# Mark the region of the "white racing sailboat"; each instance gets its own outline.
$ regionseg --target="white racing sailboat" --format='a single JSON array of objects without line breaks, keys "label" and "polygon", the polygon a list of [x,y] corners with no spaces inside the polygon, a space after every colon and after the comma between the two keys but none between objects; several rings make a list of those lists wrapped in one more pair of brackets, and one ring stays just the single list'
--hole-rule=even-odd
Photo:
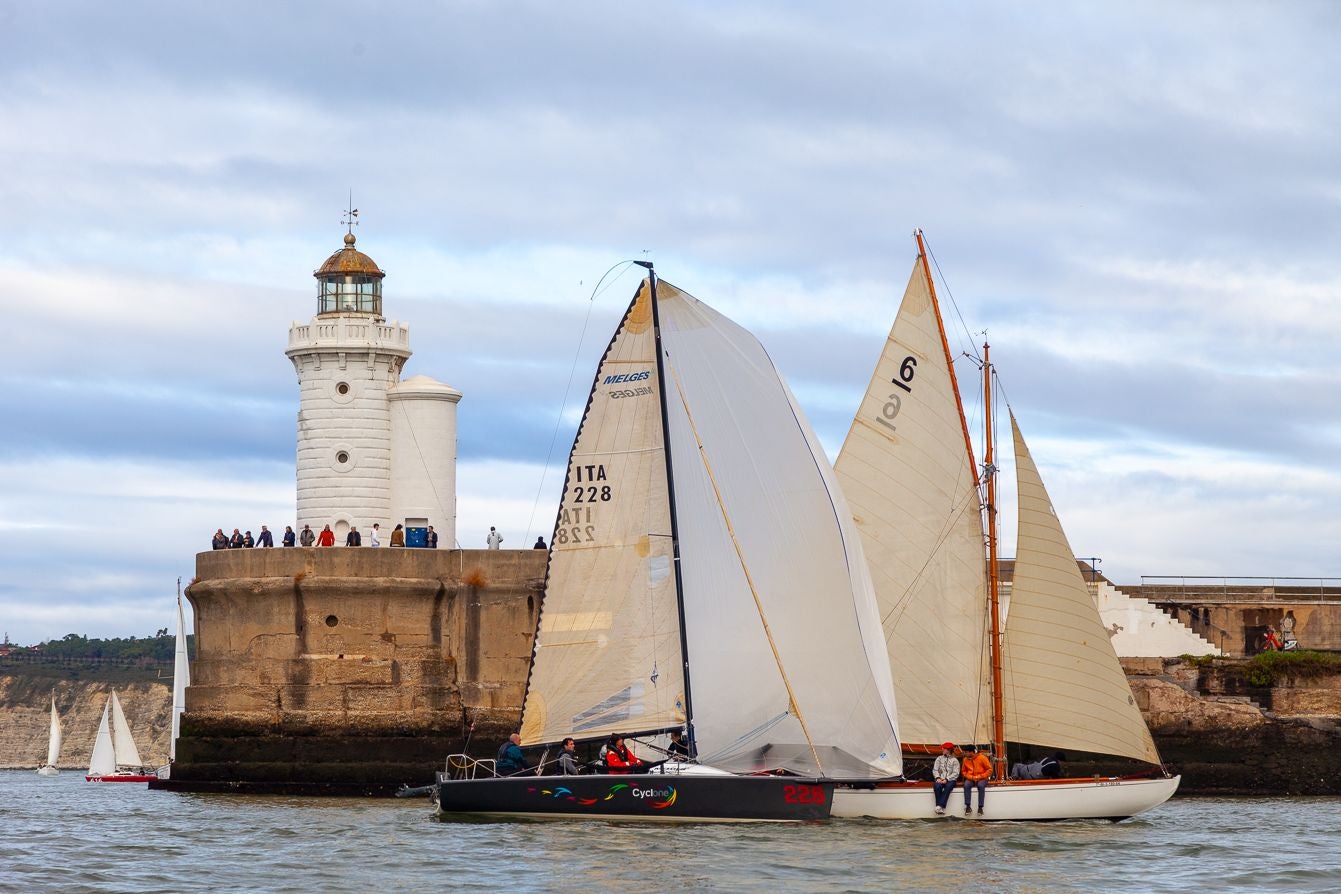
[{"label": "white racing sailboat", "polygon": [[60,719],[56,707],[54,690],[52,694],[51,706],[48,750],[46,763],[36,771],[43,776],[57,776],[59,772],[56,766],[62,743],[62,732]]},{"label": "white racing sailboat", "polygon": [[[835,779],[877,780],[901,773],[891,680],[875,600],[856,532],[821,447],[765,351],[751,334],[691,296],[648,274],[620,323],[600,364],[569,460],[565,489],[553,536],[521,726],[522,745],[552,745],[570,736],[590,743],[614,734],[651,737],[685,726],[689,748],[702,764],[666,765],[661,772],[614,775],[462,779],[443,772],[434,790],[439,812],[704,821],[824,819],[829,816]],[[479,768],[480,762],[453,755],[448,768]]]},{"label": "white racing sailboat", "polygon": [[[861,536],[877,592],[898,699],[898,722],[906,753],[937,754],[940,742],[991,743],[997,758],[982,820],[1122,819],[1161,804],[1174,793],[1180,780],[1166,773],[1012,413],[1019,510],[1018,546],[1008,612],[1003,630],[999,611],[990,356],[984,345],[983,368],[987,443],[983,475],[979,474],[922,237],[917,233],[919,255],[897,316],[835,467]],[[1007,743],[1133,758],[1153,766],[1143,777],[1013,781],[1006,778]],[[834,815],[902,819],[936,817],[931,782],[901,782],[835,792]]]},{"label": "white racing sailboat", "polygon": [[155,777],[144,772],[140,755],[134,741],[117,694],[114,689],[104,707],[91,756],[89,769],[85,779],[90,782],[148,782]]}]

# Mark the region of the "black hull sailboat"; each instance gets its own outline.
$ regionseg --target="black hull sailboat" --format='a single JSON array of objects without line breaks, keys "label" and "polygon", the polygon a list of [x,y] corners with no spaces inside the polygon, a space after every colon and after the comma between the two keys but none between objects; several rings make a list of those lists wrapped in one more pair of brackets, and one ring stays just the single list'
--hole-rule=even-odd
[{"label": "black hull sailboat", "polygon": [[515,777],[439,781],[434,792],[438,815],[463,813],[515,818],[632,820],[686,822],[813,821],[829,819],[834,785],[824,779],[769,776],[651,774]]}]

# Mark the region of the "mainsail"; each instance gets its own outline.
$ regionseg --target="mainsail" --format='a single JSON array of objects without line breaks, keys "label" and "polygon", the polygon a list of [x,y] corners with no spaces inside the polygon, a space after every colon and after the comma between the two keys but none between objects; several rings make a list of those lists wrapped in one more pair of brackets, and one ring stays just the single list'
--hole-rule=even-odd
[{"label": "mainsail", "polygon": [[1003,690],[1006,700],[1006,738],[1012,741],[1098,753],[1120,755],[1159,764],[1159,756],[1053,507],[1012,412],[1011,418],[1018,485],[1018,541],[1009,609],[1003,636]]},{"label": "mainsail", "polygon": [[[784,766],[800,772],[869,778],[896,774],[902,769],[893,716],[894,697],[874,597],[857,536],[819,444],[762,347],[748,332],[680,290],[651,278],[643,282],[601,362],[574,447],[556,529],[523,718],[524,743],[553,742],[567,736],[664,729],[690,720],[702,760],[724,769],[742,771]],[[679,534],[678,568],[672,536]]]},{"label": "mainsail", "polygon": [[180,718],[185,709],[185,692],[190,683],[190,675],[183,609],[179,593],[177,603],[177,624],[175,648],[171,729],[169,749],[169,761],[175,760],[176,752],[176,744],[180,731]]},{"label": "mainsail", "polygon": [[991,709],[986,646],[987,605],[980,497],[939,314],[920,263],[915,265],[894,323],[834,468],[858,526],[878,597],[898,701],[900,735],[906,743],[985,741],[990,735]]},{"label": "mainsail", "polygon": [[60,753],[62,742],[62,732],[60,720],[56,707],[54,691],[52,697],[49,733],[49,742],[46,766],[54,767]]}]

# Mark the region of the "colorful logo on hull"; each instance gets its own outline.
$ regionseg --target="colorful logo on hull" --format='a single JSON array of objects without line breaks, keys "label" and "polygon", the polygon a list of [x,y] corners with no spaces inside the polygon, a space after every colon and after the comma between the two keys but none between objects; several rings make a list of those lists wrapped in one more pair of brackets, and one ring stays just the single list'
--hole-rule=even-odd
[{"label": "colorful logo on hull", "polygon": [[673,786],[667,785],[661,788],[651,788],[619,783],[611,786],[603,796],[594,798],[578,797],[567,787],[557,786],[552,789],[544,788],[528,787],[528,793],[537,794],[555,799],[566,800],[583,807],[589,807],[611,801],[617,798],[629,798],[648,805],[654,809],[663,810],[673,806],[677,799],[677,792]]}]

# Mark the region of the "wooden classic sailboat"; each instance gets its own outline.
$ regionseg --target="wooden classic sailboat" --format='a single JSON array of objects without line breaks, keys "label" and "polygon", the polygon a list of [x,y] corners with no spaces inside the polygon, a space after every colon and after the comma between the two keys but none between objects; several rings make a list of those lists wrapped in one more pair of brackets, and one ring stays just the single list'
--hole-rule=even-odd
[{"label": "wooden classic sailboat", "polygon": [[[992,743],[997,764],[982,820],[1121,819],[1159,805],[1173,794],[1180,779],[1163,773],[1160,759],[1012,412],[1011,416],[1018,487],[1018,544],[1008,610],[1003,628],[998,589],[995,458],[992,437],[992,366],[986,344],[983,357],[986,453],[980,476],[920,231],[919,255],[887,342],[834,468],[859,528],[877,593],[898,699],[898,728],[905,747],[935,754],[937,742]],[[1013,781],[1006,779],[1008,743],[1126,757],[1152,764],[1155,770],[1146,777]],[[906,782],[836,791],[833,815],[900,819],[935,816],[931,782]]]},{"label": "wooden classic sailboat", "polygon": [[91,756],[89,769],[85,779],[90,782],[147,782],[157,777],[145,773],[139,753],[132,736],[117,694],[114,689],[104,708]]},{"label": "wooden classic sailboat", "polygon": [[48,750],[46,763],[36,771],[41,776],[57,776],[59,772],[56,766],[62,743],[62,732],[61,725],[55,702],[55,696],[52,692]]},{"label": "wooden classic sailboat", "polygon": [[657,772],[620,775],[459,779],[440,773],[435,795],[439,812],[700,821],[823,819],[829,817],[835,780],[877,780],[901,773],[901,755],[894,727],[894,694],[874,597],[857,533],[818,441],[760,343],[746,330],[656,276],[649,270],[602,358],[570,457],[565,490],[553,536],[521,726],[522,745],[554,745],[567,736],[592,742],[614,733],[652,738],[682,727],[701,764],[667,765]]}]

